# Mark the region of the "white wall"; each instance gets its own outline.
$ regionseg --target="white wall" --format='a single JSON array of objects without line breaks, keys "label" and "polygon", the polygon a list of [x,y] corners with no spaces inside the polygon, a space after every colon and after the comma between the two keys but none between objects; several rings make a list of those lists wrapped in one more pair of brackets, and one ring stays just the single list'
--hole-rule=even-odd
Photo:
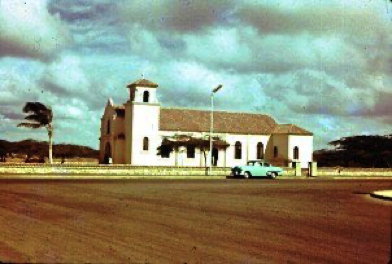
[{"label": "white wall", "polygon": [[157,97],[156,94],[156,88],[141,87],[137,87],[135,93],[135,102],[143,102],[143,95],[145,91],[148,91],[149,93],[149,103],[158,103]]},{"label": "white wall", "polygon": [[[242,165],[246,164],[249,160],[253,160],[257,159],[257,145],[260,141],[264,146],[264,159],[267,160],[266,153],[266,149],[271,136],[267,135],[246,135],[226,134],[226,140],[230,145],[226,150],[226,166],[230,167],[238,165]],[[241,144],[242,148],[242,159],[235,159],[235,144],[238,140]]]},{"label": "white wall", "polygon": [[308,162],[312,162],[313,152],[313,136],[290,135],[289,137],[288,144],[288,153],[289,159],[293,159],[293,150],[295,146],[298,146],[299,150],[299,159],[297,160],[292,160],[301,162],[301,167],[303,168],[307,168],[308,166]]},{"label": "white wall", "polygon": [[[159,124],[159,105],[155,105],[147,103],[140,103],[134,102],[133,105],[132,135],[132,150],[131,165],[156,165],[156,158],[157,148],[161,142],[160,138],[158,134]],[[143,141],[144,137],[148,137],[149,141],[149,148],[147,151],[143,150]]]},{"label": "white wall", "polygon": [[125,116],[124,125],[125,141],[124,154],[123,152],[124,158],[125,165],[126,164],[131,164],[132,154],[132,122],[133,116],[132,107],[132,103],[131,101],[127,101],[125,105]]},{"label": "white wall", "polygon": [[[175,150],[171,153],[169,158],[163,158],[157,155],[157,147],[161,145],[162,139],[166,136],[173,136],[176,134],[184,134],[196,137],[201,137],[206,135],[209,133],[193,133],[177,131],[159,131],[157,137],[153,137],[155,142],[150,144],[151,151],[147,153],[140,150],[142,146],[141,143],[137,146],[138,150],[133,153],[143,157],[140,161],[133,160],[138,163],[133,165],[148,165],[152,164],[158,166],[193,166],[197,167],[201,166],[205,166],[205,162],[204,153],[197,147],[195,153],[195,158],[187,158],[187,152],[185,147],[178,150]],[[257,143],[261,141],[266,149],[270,135],[240,135],[220,134],[219,136],[224,140],[226,140],[230,145],[226,150],[220,148],[218,156],[218,166],[220,167],[240,165],[246,164],[248,160],[256,159],[257,149]],[[235,143],[240,140],[242,147],[242,159],[235,159],[234,155]],[[210,166],[208,150],[206,153],[207,157],[207,166]],[[142,138],[140,135],[139,139],[142,143]]]},{"label": "white wall", "polygon": [[264,160],[268,159],[267,158],[265,152],[266,154],[266,150],[268,142],[270,138],[270,136],[268,135],[249,135],[248,138],[249,146],[248,150],[248,154],[249,160],[252,160],[257,159],[257,146],[260,141],[263,145],[264,151]]}]

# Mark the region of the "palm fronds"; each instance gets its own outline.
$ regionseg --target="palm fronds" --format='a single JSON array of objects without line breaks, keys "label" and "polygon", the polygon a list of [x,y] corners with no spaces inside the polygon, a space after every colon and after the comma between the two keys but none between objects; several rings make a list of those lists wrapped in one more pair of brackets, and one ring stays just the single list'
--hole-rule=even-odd
[{"label": "palm fronds", "polygon": [[23,108],[23,112],[26,113],[37,113],[42,111],[46,111],[49,109],[46,106],[39,102],[27,102]]},{"label": "palm fronds", "polygon": [[25,119],[42,123],[43,125],[47,125],[52,122],[53,117],[53,113],[51,108],[46,106],[39,102],[27,102],[23,108],[23,112],[29,115],[25,117]]},{"label": "palm fronds", "polygon": [[29,123],[23,122],[17,125],[19,127],[24,127],[36,129],[43,127],[47,129],[49,140],[49,162],[52,163],[52,145],[53,127],[52,122],[53,118],[53,114],[52,109],[39,102],[27,102],[22,110],[26,114],[25,120],[30,121]]},{"label": "palm fronds", "polygon": [[51,122],[50,117],[49,115],[41,113],[37,114],[34,113],[34,114],[27,115],[25,118],[26,120],[31,121],[42,124],[42,126],[46,126],[47,125]]},{"label": "palm fronds", "polygon": [[27,127],[31,128],[48,127],[52,122],[53,117],[53,113],[50,107],[47,107],[43,104],[39,102],[27,102],[23,108],[23,112],[27,114],[28,115],[24,118],[27,119],[25,120],[32,121],[32,125],[28,125],[28,123],[22,123],[17,126],[19,127]]},{"label": "palm fronds", "polygon": [[21,123],[16,126],[18,127],[24,127],[36,129],[43,127],[43,125],[39,123]]}]

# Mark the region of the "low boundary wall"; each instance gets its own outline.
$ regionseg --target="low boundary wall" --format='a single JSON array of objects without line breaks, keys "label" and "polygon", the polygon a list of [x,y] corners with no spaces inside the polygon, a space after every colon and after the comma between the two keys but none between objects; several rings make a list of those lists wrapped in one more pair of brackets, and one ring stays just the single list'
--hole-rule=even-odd
[{"label": "low boundary wall", "polygon": [[[56,164],[52,165],[46,164],[0,164],[0,175],[64,175],[87,176],[168,176],[204,176],[208,177],[207,168],[201,167],[177,167],[155,166],[142,166],[120,165],[93,165],[71,164]],[[219,176],[224,177],[229,176],[231,171],[229,167],[213,167],[211,176]],[[295,168],[285,168],[284,172],[284,176],[295,176]]]},{"label": "low boundary wall", "polygon": [[[32,165],[14,165],[12,166],[8,165],[4,166],[0,165],[0,174],[25,175],[61,175],[100,176],[206,176],[207,174],[205,168],[186,167],[155,167],[120,165],[85,165],[87,166],[79,165],[51,165],[36,164]],[[213,168],[213,175],[218,176],[227,176],[231,173],[229,168]]]},{"label": "low boundary wall", "polygon": [[318,176],[324,177],[322,176],[347,177],[355,177],[359,176],[372,177],[392,177],[392,168],[353,168],[337,167],[333,168],[327,167],[320,167],[322,168],[318,168]]},{"label": "low boundary wall", "polygon": [[[18,164],[0,163],[0,175],[17,175],[32,176],[36,175],[55,176],[86,176],[86,178],[95,176],[104,177],[119,177],[128,176],[134,178],[134,176],[141,176],[138,178],[150,178],[147,176],[165,177],[170,178],[194,176],[201,178],[215,177],[224,178],[230,175],[230,168],[226,167],[214,167],[212,171],[212,175],[208,175],[206,168],[200,167],[177,167],[155,166],[110,165],[80,164],[28,164],[20,163]],[[392,177],[392,168],[346,168],[338,167],[332,168],[322,167],[317,169],[317,173],[318,177],[355,177],[359,176],[372,177]],[[288,177],[295,177],[296,173],[295,168],[284,168],[283,176]],[[300,175],[304,177],[309,176],[309,169],[302,169]]]}]

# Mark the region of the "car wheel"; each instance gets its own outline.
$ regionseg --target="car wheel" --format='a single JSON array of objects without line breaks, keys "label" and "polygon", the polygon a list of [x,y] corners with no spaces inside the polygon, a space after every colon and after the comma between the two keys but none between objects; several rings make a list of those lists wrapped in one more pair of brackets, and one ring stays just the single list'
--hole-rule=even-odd
[{"label": "car wheel", "polygon": [[251,178],[251,174],[249,172],[245,172],[244,174],[244,178],[247,179]]},{"label": "car wheel", "polygon": [[270,175],[271,179],[275,179],[277,177],[277,173],[275,172],[271,172]]}]

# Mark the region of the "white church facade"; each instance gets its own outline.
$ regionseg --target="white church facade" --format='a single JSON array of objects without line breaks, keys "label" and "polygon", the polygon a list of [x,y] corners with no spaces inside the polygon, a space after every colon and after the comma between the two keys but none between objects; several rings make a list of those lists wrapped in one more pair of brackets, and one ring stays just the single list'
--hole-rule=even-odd
[{"label": "white church facade", "polygon": [[129,100],[121,105],[114,105],[113,101],[109,99],[101,119],[100,154],[100,163],[106,163],[110,160],[114,164],[129,164],[137,166],[181,166],[202,167],[211,165],[221,167],[229,167],[237,165],[243,165],[249,160],[262,159],[281,166],[289,166],[294,162],[300,162],[303,169],[312,161],[313,145],[313,134],[298,126],[290,124],[277,124],[275,120],[269,116],[262,114],[240,113],[214,111],[214,125],[212,157],[209,160],[210,111],[161,107],[157,97],[157,91],[158,85],[146,79],[141,79],[128,85],[129,93]]}]

